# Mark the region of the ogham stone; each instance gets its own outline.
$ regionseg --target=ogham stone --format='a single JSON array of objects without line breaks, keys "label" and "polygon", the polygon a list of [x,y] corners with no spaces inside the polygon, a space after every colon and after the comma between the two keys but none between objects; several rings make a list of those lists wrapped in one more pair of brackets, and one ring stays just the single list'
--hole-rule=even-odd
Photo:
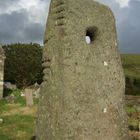
[{"label": "ogham stone", "polygon": [[43,60],[44,72],[44,81],[41,88],[38,112],[37,127],[36,134],[37,140],[128,140],[126,116],[124,109],[125,80],[117,45],[117,40],[114,16],[109,8],[92,0],[52,0],[51,2],[44,42],[45,47],[44,48]]}]

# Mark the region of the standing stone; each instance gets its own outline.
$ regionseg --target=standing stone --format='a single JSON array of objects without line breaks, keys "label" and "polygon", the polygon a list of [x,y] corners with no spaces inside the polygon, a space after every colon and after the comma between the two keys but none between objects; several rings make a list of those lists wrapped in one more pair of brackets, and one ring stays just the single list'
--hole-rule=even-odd
[{"label": "standing stone", "polygon": [[[125,83],[124,76],[119,53],[118,54],[115,20],[109,8],[91,0],[52,0],[51,3],[44,42],[45,46],[44,51],[44,81],[41,88],[40,102],[39,104],[36,136],[38,140],[128,140],[127,134],[126,115],[124,111],[124,101]],[[89,42],[84,38],[88,38]]]},{"label": "standing stone", "polygon": [[4,64],[5,58],[4,51],[1,45],[0,47],[0,101],[3,97],[3,91],[4,81],[3,83],[4,79]]},{"label": "standing stone", "polygon": [[30,88],[26,88],[25,91],[26,105],[26,106],[30,106],[29,107],[33,106],[33,90]]}]

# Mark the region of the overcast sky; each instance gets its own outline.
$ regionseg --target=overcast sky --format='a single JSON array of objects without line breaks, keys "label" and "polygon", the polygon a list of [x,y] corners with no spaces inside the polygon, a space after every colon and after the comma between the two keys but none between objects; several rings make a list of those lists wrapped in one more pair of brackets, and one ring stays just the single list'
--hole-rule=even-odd
[{"label": "overcast sky", "polygon": [[[50,2],[50,0],[0,0],[0,44],[6,44],[18,42],[27,43],[33,42],[42,44],[45,26],[47,19],[48,10]],[[122,54],[123,53],[140,53],[140,0],[98,0],[98,1],[107,5],[113,10],[116,20],[117,28],[119,43],[119,48]]]}]

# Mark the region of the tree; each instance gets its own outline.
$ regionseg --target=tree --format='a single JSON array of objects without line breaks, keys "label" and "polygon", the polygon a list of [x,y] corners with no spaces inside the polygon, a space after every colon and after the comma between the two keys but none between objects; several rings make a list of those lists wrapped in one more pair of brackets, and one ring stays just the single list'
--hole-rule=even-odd
[{"label": "tree", "polygon": [[6,57],[5,64],[4,77],[4,81],[8,81],[17,85],[17,87],[22,88],[24,88],[33,84],[37,82],[42,82],[42,49],[40,45],[36,44],[24,44],[16,43],[18,44],[4,45],[3,47]]}]

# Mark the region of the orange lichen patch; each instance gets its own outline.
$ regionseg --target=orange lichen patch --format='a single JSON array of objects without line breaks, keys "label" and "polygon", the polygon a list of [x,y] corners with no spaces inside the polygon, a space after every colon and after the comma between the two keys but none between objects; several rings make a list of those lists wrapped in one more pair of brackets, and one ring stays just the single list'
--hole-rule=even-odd
[{"label": "orange lichen patch", "polygon": [[129,131],[129,133],[130,137],[135,138],[140,138],[140,132],[136,131]]}]

